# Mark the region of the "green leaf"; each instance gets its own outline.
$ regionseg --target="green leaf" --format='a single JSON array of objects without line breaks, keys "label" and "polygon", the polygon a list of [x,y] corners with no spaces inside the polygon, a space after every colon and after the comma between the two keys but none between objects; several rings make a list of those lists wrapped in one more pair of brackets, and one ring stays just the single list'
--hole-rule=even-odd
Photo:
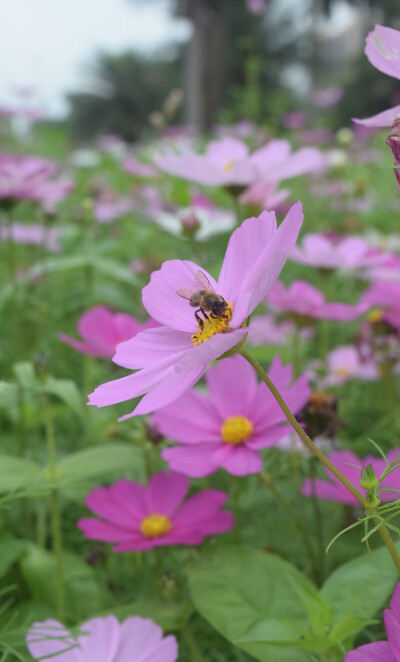
[{"label": "green leaf", "polygon": [[18,362],[13,366],[13,370],[19,383],[25,388],[30,390],[34,389],[36,382],[36,376],[34,368],[32,364],[28,362]]},{"label": "green leaf", "polygon": [[172,631],[179,630],[187,623],[194,610],[192,603],[188,602],[179,604],[158,600],[145,599],[124,605],[120,605],[112,608],[112,613],[121,620],[133,615],[138,615],[146,618],[150,618],[160,625],[165,630]]},{"label": "green leaf", "polygon": [[49,376],[44,383],[43,383],[37,388],[37,392],[56,396],[62,400],[79,418],[83,420],[85,415],[83,398],[75,383],[70,380],[57,379],[52,376]]},{"label": "green leaf", "polygon": [[43,477],[44,471],[42,467],[35,463],[28,460],[7,455],[0,455],[0,494],[15,492],[22,490],[25,492],[33,489],[38,488],[38,491],[43,491]]},{"label": "green leaf", "polygon": [[119,443],[114,443],[110,444],[104,444],[75,452],[67,456],[57,464],[57,470],[60,486],[68,487],[74,484],[87,481],[100,476],[112,473],[124,473],[129,469],[142,471],[143,467],[143,456],[140,449],[136,446]]},{"label": "green leaf", "polygon": [[218,550],[211,559],[207,558],[189,572],[190,585],[194,602],[201,614],[224,636],[233,643],[263,662],[272,662],[280,660],[310,660],[300,651],[289,651],[285,648],[285,657],[279,649],[283,647],[303,647],[309,650],[323,650],[332,644],[322,640],[329,614],[315,587],[307,578],[292,565],[273,555],[257,550],[230,547]]},{"label": "green leaf", "polygon": [[8,571],[10,567],[22,557],[27,548],[27,543],[22,540],[11,538],[0,541],[0,578]]},{"label": "green leaf", "polygon": [[[98,585],[94,570],[90,567],[79,557],[70,552],[63,551],[63,569],[66,615],[68,619],[74,622],[82,620],[103,609],[108,598],[104,591]],[[35,545],[31,544],[27,553],[21,561],[21,571],[30,591],[33,600],[56,609],[57,595],[56,591],[57,573],[56,561],[53,554]]]},{"label": "green leaf", "polygon": [[[345,636],[354,635],[362,629],[374,616],[391,594],[398,578],[397,571],[385,546],[373,551],[373,558],[367,553],[342,565],[332,573],[320,591],[320,595],[332,611],[333,627],[331,638],[341,638]],[[349,627],[353,622],[353,630]],[[347,632],[344,636],[343,631]]]}]

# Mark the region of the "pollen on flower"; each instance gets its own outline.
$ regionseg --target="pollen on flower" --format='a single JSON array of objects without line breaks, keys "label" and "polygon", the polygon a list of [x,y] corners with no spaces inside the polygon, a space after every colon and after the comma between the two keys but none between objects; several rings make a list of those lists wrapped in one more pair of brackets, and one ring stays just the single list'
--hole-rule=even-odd
[{"label": "pollen on flower", "polygon": [[167,516],[154,513],[143,519],[140,525],[140,530],[143,535],[149,538],[159,537],[164,535],[169,532],[172,528],[172,524],[170,520]]},{"label": "pollen on flower", "polygon": [[373,308],[367,315],[367,319],[372,323],[376,323],[382,321],[383,316],[383,312],[382,310],[378,308]]},{"label": "pollen on flower", "polygon": [[231,303],[227,301],[227,306],[223,317],[213,317],[209,316],[208,319],[203,319],[203,329],[198,323],[198,332],[192,335],[191,338],[195,347],[199,345],[213,336],[218,333],[223,333],[229,330],[229,324],[232,318],[233,308]]},{"label": "pollen on flower", "polygon": [[347,377],[351,374],[351,370],[348,367],[344,366],[340,366],[342,367],[338,367],[335,371],[335,374],[340,377]]},{"label": "pollen on flower", "polygon": [[253,430],[253,425],[251,421],[245,417],[241,416],[237,416],[226,419],[221,428],[221,434],[225,443],[238,445],[243,443],[251,437]]},{"label": "pollen on flower", "polygon": [[235,164],[235,162],[234,160],[230,160],[225,164],[223,168],[226,172],[230,172],[233,168]]}]

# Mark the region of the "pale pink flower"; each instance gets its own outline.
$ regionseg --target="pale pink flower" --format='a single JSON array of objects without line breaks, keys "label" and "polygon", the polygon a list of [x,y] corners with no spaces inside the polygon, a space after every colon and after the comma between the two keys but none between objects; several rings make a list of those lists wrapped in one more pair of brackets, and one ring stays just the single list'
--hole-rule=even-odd
[{"label": "pale pink flower", "polygon": [[328,319],[340,321],[351,321],[365,312],[371,307],[365,301],[354,305],[336,302],[327,302],[324,294],[304,280],[299,280],[293,282],[287,289],[282,282],[278,281],[271,288],[266,298],[266,302],[270,304],[273,309],[290,313],[297,318],[302,318],[303,320],[324,319]]},{"label": "pale pink flower", "polygon": [[390,281],[400,284],[400,257],[394,254],[386,253],[385,258],[379,265],[372,266],[363,272],[363,277],[372,281]]},{"label": "pale pink flower", "polygon": [[[126,377],[100,386],[90,396],[89,403],[101,407],[125,401],[146,394],[134,411],[123,418],[152,412],[172,402],[185,392],[201,378],[210,363],[232,349],[245,338],[247,331],[242,325],[265,296],[283,268],[288,253],[295,243],[303,219],[301,203],[296,203],[278,229],[274,212],[263,212],[260,217],[247,219],[231,236],[221,270],[218,282],[196,264],[190,261],[173,260],[165,262],[160,269],[152,274],[150,283],[143,290],[143,303],[150,316],[163,326],[145,331],[126,343],[119,344],[113,361],[126,368],[140,371]],[[203,321],[203,330],[198,324],[189,301],[177,294],[177,289],[186,288],[192,292],[202,289],[199,285],[199,273],[204,275],[211,286],[227,303],[225,316]]]},{"label": "pale pink flower", "polygon": [[176,662],[178,654],[178,647],[174,635],[163,636],[162,628],[151,620],[137,616],[131,616],[120,624],[114,615],[109,615],[88,620],[80,626],[77,637],[73,635],[59,622],[50,618],[43,622],[35,622],[30,628],[26,636],[27,648],[34,659],[53,659],[59,662],[97,662],[101,659],[110,662]]},{"label": "pale pink flower", "polygon": [[[398,79],[400,78],[400,31],[380,25],[376,25],[374,29],[367,37],[366,42],[365,53],[372,65],[382,72],[388,75]],[[355,119],[352,121],[372,127],[390,127],[400,112],[400,106],[396,106],[364,120]]]},{"label": "pale pink flower", "polygon": [[125,215],[131,211],[136,207],[135,201],[131,198],[127,196],[120,196],[112,191],[103,191],[94,202],[93,210],[94,218],[100,223],[104,224],[109,223]]},{"label": "pale pink flower", "polygon": [[339,86],[333,85],[323,90],[317,90],[313,93],[312,97],[312,101],[313,105],[319,108],[328,108],[336,105],[341,99],[343,95],[343,89]]},{"label": "pale pink flower", "polygon": [[[375,475],[378,479],[386,469],[386,464],[383,458],[368,455],[362,460],[350,451],[335,451],[328,456],[330,460],[357,489],[365,496],[367,490],[360,488],[360,479],[361,473],[360,468],[372,465]],[[305,482],[302,489],[302,494],[306,496],[310,496],[315,492],[316,496],[321,499],[357,506],[358,502],[355,498],[339,481],[335,476],[325,469],[329,480],[315,479],[315,482],[308,478]],[[400,468],[397,469],[384,478],[379,487],[381,489],[396,490],[400,488]],[[381,491],[379,497],[383,503],[391,502],[399,499],[399,493],[392,491]],[[390,463],[400,456],[400,449],[394,449],[387,454],[387,458]]]},{"label": "pale pink flower", "polygon": [[36,245],[41,246],[47,250],[56,253],[61,251],[62,247],[60,243],[61,229],[56,227],[48,228],[40,223],[30,224],[21,223],[16,221],[10,224],[0,227],[0,242],[11,241],[14,243],[25,245]]},{"label": "pale pink flower", "polygon": [[43,206],[46,211],[53,211],[56,204],[66,196],[73,188],[73,182],[62,177],[58,180],[52,179],[56,173],[56,164],[52,161],[40,157],[32,156],[8,154],[0,154],[0,200],[14,201],[26,199],[37,202]]},{"label": "pale pink flower", "polygon": [[77,340],[65,334],[60,334],[59,339],[72,347],[82,353],[101,358],[111,358],[114,354],[118,344],[132,338],[144,330],[158,326],[156,322],[150,319],[143,323],[131,316],[125,313],[114,313],[103,306],[96,306],[83,314],[78,321],[77,328],[79,333],[83,340]]},{"label": "pale pink flower", "polygon": [[141,162],[135,157],[131,155],[124,161],[123,165],[123,169],[127,172],[137,177],[152,178],[158,177],[160,172],[150,164]]},{"label": "pale pink flower", "polygon": [[318,381],[319,388],[325,388],[331,386],[341,385],[352,379],[358,379],[366,381],[374,381],[380,379],[380,374],[378,362],[371,358],[368,360],[363,360],[357,348],[351,344],[347,346],[338,346],[328,354],[326,358],[327,366],[327,375]]},{"label": "pale pink flower", "polygon": [[215,489],[206,489],[184,500],[189,489],[189,481],[185,476],[175,473],[160,472],[153,475],[147,487],[124,479],[106,488],[94,488],[84,503],[102,519],[88,518],[81,519],[77,524],[87,538],[112,543],[114,552],[146,551],[155,547],[175,545],[200,545],[205,537],[229,531],[233,526],[232,514],[221,509],[228,499],[225,493]]},{"label": "pale pink flower", "polygon": [[[259,451],[271,446],[288,433],[288,425],[285,417],[265,383],[257,383],[255,371],[240,355],[224,359],[206,373],[207,395],[193,389],[168,406],[159,410],[152,416],[159,432],[181,445],[161,451],[170,468],[192,477],[204,477],[222,468],[232,474],[242,476],[261,471],[263,462]],[[273,362],[268,373],[293,413],[297,413],[306,403],[311,392],[305,377],[301,377],[292,385],[292,366],[283,366],[278,356]]]},{"label": "pale pink flower", "polygon": [[400,581],[396,586],[390,604],[390,608],[384,610],[383,617],[387,635],[389,641],[379,641],[366,644],[352,651],[346,653],[344,662],[400,662]]},{"label": "pale pink flower", "polygon": [[371,286],[363,295],[363,300],[370,306],[378,307],[378,309],[382,309],[378,314],[380,314],[383,321],[385,321],[400,332],[400,282],[381,281],[373,284]]},{"label": "pale pink flower", "polygon": [[322,269],[328,269],[349,270],[362,269],[375,266],[383,263],[387,258],[387,254],[372,248],[368,242],[361,237],[344,237],[313,233],[304,236],[300,245],[295,247],[289,257],[293,261],[302,264]]},{"label": "pale pink flower", "polygon": [[182,208],[178,208],[174,211],[164,210],[154,213],[151,217],[156,223],[169,232],[178,236],[184,236],[193,237],[200,241],[206,240],[216,234],[230,231],[236,226],[236,216],[233,211],[217,207],[209,200],[201,196],[193,196],[190,207]]},{"label": "pale pink flower", "polygon": [[264,14],[266,12],[267,8],[267,4],[266,0],[245,0],[245,5],[248,11],[253,14],[256,15],[260,16]]}]

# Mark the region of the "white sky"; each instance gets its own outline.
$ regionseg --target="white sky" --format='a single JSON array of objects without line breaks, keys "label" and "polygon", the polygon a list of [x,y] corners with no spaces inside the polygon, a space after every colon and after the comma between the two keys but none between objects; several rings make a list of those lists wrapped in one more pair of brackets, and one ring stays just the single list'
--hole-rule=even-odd
[{"label": "white sky", "polygon": [[15,101],[14,87],[35,88],[41,109],[51,116],[60,116],[67,110],[62,93],[87,87],[90,66],[97,51],[118,53],[129,47],[146,53],[168,43],[188,38],[189,26],[184,20],[176,20],[167,12],[169,1],[143,0],[139,3],[122,0],[1,0],[0,39],[0,103]]}]

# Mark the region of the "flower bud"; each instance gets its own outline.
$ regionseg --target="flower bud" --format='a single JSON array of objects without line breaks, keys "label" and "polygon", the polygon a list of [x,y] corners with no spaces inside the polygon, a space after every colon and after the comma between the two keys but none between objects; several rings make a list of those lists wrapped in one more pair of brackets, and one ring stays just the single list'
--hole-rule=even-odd
[{"label": "flower bud", "polygon": [[369,492],[376,489],[378,485],[378,481],[374,473],[372,465],[370,465],[367,467],[362,469],[360,480],[360,484],[361,488],[365,489]]}]

